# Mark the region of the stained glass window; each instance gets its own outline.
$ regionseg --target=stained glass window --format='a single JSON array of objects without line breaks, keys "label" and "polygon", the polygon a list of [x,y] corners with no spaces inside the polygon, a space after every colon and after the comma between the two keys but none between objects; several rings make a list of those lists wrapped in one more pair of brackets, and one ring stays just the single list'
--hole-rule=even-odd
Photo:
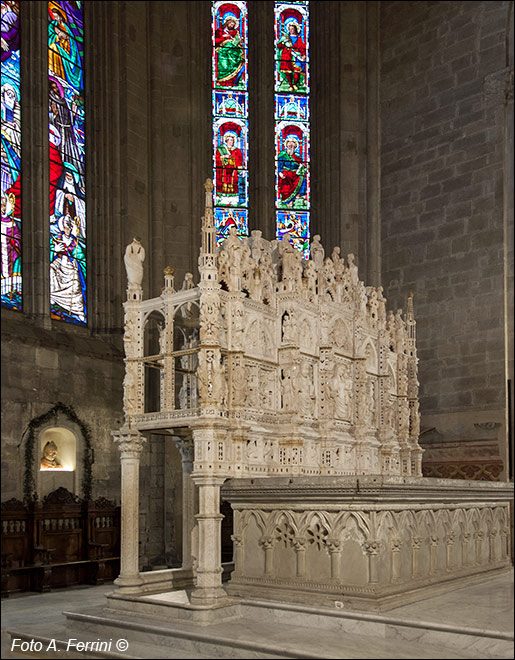
[{"label": "stained glass window", "polygon": [[212,37],[213,45],[212,68],[213,143],[214,197],[214,211],[218,242],[222,241],[227,235],[231,226],[236,226],[239,234],[248,236],[248,53],[247,30],[247,3],[240,1],[229,2],[215,1],[212,5]]},{"label": "stained glass window", "polygon": [[85,156],[83,59],[84,53],[83,2],[51,1],[48,5],[49,144],[50,160],[50,310],[52,318],[85,326],[87,322],[86,293],[86,215],[85,192]]},{"label": "stained glass window", "polygon": [[19,23],[20,5],[18,1],[1,1],[1,30],[2,34],[1,85],[1,160],[2,196],[1,200],[2,210],[1,225],[1,301],[3,306],[20,311],[22,307],[21,242],[21,129],[20,94],[20,28]]},{"label": "stained glass window", "polygon": [[277,238],[288,238],[306,259],[309,255],[310,181],[310,124],[309,95],[310,76],[309,69],[309,2],[275,2],[275,150],[276,178],[275,195]]}]

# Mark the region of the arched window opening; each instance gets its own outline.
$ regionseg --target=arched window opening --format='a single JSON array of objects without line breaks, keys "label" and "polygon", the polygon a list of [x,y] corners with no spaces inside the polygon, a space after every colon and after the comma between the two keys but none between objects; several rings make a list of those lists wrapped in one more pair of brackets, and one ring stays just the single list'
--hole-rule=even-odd
[{"label": "arched window opening", "polygon": [[21,240],[21,146],[20,63],[20,1],[1,0],[2,29],[1,94],[2,98],[1,137],[1,153],[2,157],[1,174],[2,183],[1,254],[1,298],[2,306],[21,311],[22,307]]},{"label": "arched window opening", "polygon": [[238,234],[248,236],[248,230],[248,75],[247,3],[242,1],[228,2],[220,0],[212,2],[212,33],[213,45],[212,68],[213,150],[215,224],[217,232],[217,243],[225,239],[231,226],[237,226]]},{"label": "arched window opening", "polygon": [[50,210],[50,313],[52,318],[80,325],[87,325],[86,284],[86,239],[84,95],[84,51],[83,2],[50,1],[48,5],[48,85],[49,124]]},{"label": "arched window opening", "polygon": [[300,251],[305,258],[309,258],[310,214],[310,119],[309,96],[310,85],[309,38],[309,2],[275,2],[275,144],[276,176],[275,197],[277,238],[281,240],[285,237]]}]

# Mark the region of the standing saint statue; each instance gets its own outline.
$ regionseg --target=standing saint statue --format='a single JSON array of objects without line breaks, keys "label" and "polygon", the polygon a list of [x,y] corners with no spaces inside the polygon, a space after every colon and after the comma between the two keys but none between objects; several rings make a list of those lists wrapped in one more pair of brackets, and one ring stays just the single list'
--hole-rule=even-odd
[{"label": "standing saint statue", "polygon": [[320,235],[316,234],[313,238],[313,240],[310,245],[310,256],[315,266],[315,269],[317,272],[322,268],[325,254],[324,249],[320,242]]},{"label": "standing saint statue", "polygon": [[141,287],[143,279],[143,264],[145,257],[145,251],[138,238],[134,238],[131,244],[127,246],[124,257],[124,261],[126,269],[128,282],[129,286],[134,285]]}]

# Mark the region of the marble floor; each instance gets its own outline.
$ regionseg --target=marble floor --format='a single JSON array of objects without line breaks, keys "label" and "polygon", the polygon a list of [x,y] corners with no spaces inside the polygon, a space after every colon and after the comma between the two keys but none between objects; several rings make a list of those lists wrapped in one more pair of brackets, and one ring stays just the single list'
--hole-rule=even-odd
[{"label": "marble floor", "polygon": [[[104,594],[113,590],[110,584],[98,587],[81,587],[42,594],[31,593],[2,599],[2,658],[40,657],[81,658],[111,657],[116,658],[267,658],[413,658],[513,658],[514,598],[512,571],[487,581],[391,610],[379,616],[356,614],[356,626],[384,619],[386,634],[358,634],[359,627],[323,629],[304,615],[296,618],[294,613],[287,613],[288,619],[274,615],[250,617],[225,624],[203,627],[198,637],[204,640],[203,646],[197,642],[176,644],[172,642],[153,644],[140,636],[122,653],[113,650],[103,654],[83,652],[74,654],[60,651],[53,655],[13,651],[9,631],[21,632],[36,639],[78,637],[77,628],[72,632],[68,627],[70,622],[63,616],[62,611],[100,611],[104,604]],[[222,645],[217,649],[208,651],[207,643],[210,633],[213,640],[221,639],[224,634],[232,639],[240,636],[246,643],[237,651]],[[457,635],[453,641],[442,643],[438,630],[469,631],[466,635]],[[391,623],[396,621],[401,623],[393,633]],[[252,633],[258,643],[252,647]],[[410,622],[410,626],[403,626],[402,621]],[[87,639],[97,639],[97,633]],[[274,640],[275,647],[269,643]]]}]

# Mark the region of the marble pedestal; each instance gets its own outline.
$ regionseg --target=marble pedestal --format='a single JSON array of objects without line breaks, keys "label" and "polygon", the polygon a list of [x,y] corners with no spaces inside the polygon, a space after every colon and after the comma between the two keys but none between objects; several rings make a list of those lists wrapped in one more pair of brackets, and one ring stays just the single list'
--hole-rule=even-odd
[{"label": "marble pedestal", "polygon": [[510,568],[509,503],[513,496],[513,484],[409,477],[389,477],[368,475],[359,477],[263,478],[231,480],[224,485],[223,495],[234,509],[235,568],[227,588],[229,595],[346,608],[380,611],[421,599],[474,581]]}]

